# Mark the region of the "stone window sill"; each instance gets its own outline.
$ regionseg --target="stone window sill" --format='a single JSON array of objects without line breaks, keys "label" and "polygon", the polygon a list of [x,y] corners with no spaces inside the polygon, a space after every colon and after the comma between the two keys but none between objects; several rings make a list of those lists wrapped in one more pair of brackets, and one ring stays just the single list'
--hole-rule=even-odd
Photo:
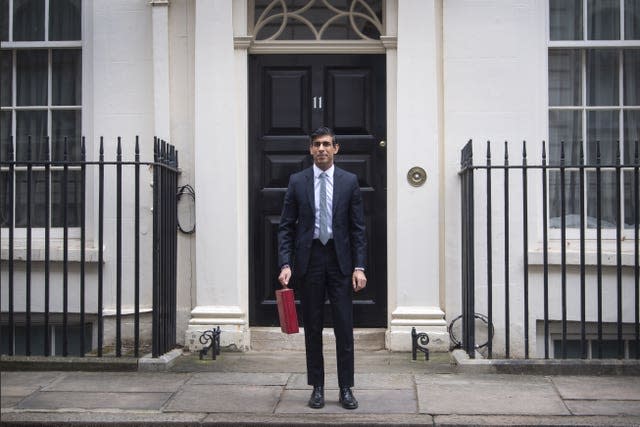
[{"label": "stone window sill", "polygon": [[[49,258],[51,262],[62,262],[64,259],[64,244],[63,239],[50,239]],[[36,262],[45,261],[45,243],[44,239],[33,239],[31,245],[31,260]],[[81,262],[81,247],[79,238],[70,238],[68,241],[68,262]],[[21,262],[26,262],[27,256],[26,239],[14,239],[13,256],[14,261]],[[86,242],[85,247],[85,262],[90,263],[98,263],[98,249],[94,242]],[[9,254],[8,241],[3,238],[0,254],[0,260],[9,260]]]}]

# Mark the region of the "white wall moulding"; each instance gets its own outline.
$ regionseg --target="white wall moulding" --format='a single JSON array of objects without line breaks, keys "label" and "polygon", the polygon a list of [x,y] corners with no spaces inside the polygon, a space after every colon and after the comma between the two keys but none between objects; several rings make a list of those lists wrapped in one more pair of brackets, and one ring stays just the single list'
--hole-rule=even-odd
[{"label": "white wall moulding", "polygon": [[197,306],[191,312],[191,318],[189,322],[190,325],[209,325],[213,324],[218,325],[244,325],[246,322],[246,317],[244,311],[238,306]]},{"label": "white wall moulding", "polygon": [[277,41],[256,41],[250,36],[238,36],[234,38],[234,47],[237,49],[248,49],[250,53],[257,54],[280,54],[295,53],[318,54],[327,53],[364,54],[374,54],[385,53],[386,49],[385,42],[376,40],[372,41],[348,40],[322,41],[289,40]]},{"label": "white wall moulding", "polygon": [[394,326],[447,326],[444,316],[445,313],[438,307],[417,307],[405,306],[396,308],[392,313],[391,325]]},{"label": "white wall moulding", "polygon": [[405,306],[396,308],[391,315],[391,326],[387,332],[386,341],[386,345],[389,350],[396,351],[411,351],[411,331],[412,327],[416,327],[417,332],[424,332],[428,334],[430,341],[428,347],[431,351],[448,351],[449,347],[449,338],[446,321],[444,318],[444,312],[438,307],[418,307]]},{"label": "white wall moulding", "polygon": [[210,329],[220,326],[222,332],[220,336],[220,343],[222,348],[244,351],[249,349],[250,343],[250,335],[246,325],[246,316],[244,311],[238,306],[200,306],[192,309],[188,328],[185,334],[185,342],[191,352],[199,351],[204,345],[198,340],[204,331]]},{"label": "white wall moulding", "polygon": [[[156,7],[152,8],[153,66],[154,110],[154,134],[162,138],[170,138],[170,90],[169,65],[170,61],[169,54],[169,20],[167,7]],[[157,0],[151,2],[151,6],[168,6],[168,0],[162,1]]]},{"label": "white wall moulding", "polygon": [[397,49],[397,36],[381,36],[380,38],[380,42],[381,42],[385,49]]}]

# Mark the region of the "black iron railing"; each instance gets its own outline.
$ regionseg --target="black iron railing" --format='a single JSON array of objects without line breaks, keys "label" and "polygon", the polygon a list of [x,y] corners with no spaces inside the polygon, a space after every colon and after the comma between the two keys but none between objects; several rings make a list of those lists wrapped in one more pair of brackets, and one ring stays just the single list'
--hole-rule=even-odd
[{"label": "black iron railing", "polygon": [[[545,141],[542,142],[541,164],[532,165],[527,159],[526,141],[522,143],[522,158],[518,165],[509,162],[508,143],[504,144],[504,161],[502,165],[492,163],[491,144],[487,141],[485,165],[473,164],[473,147],[471,139],[461,151],[461,168],[462,294],[462,318],[461,347],[473,358],[478,347],[476,341],[478,318],[486,318],[489,339],[484,342],[487,357],[494,357],[494,314],[494,271],[503,273],[500,286],[504,286],[504,306],[500,321],[503,322],[504,358],[512,357],[511,329],[514,323],[510,292],[522,292],[522,307],[518,307],[522,329],[522,353],[526,359],[530,357],[530,298],[535,297],[543,303],[541,324],[544,332],[544,358],[550,358],[551,325],[559,324],[559,347],[554,356],[567,359],[568,336],[579,335],[579,353],[569,357],[588,358],[588,328],[595,327],[591,357],[602,358],[604,337],[603,298],[603,196],[605,192],[602,175],[606,173],[615,175],[613,202],[615,206],[615,226],[608,224],[609,228],[615,228],[615,322],[608,322],[615,330],[616,358],[625,358],[624,335],[629,343],[629,356],[640,358],[640,310],[639,305],[640,259],[639,252],[640,194],[638,141],[627,165],[621,163],[619,146],[613,162],[603,163],[599,143],[595,143],[595,162],[586,164],[581,144],[577,163],[566,162],[564,141],[560,143],[559,161],[548,162]],[[542,286],[540,296],[538,287],[530,289],[529,231],[530,217],[541,218]],[[549,191],[550,187],[549,176],[552,172],[559,185],[559,195],[557,185],[554,201],[560,208],[553,228],[559,228],[559,238],[555,243],[560,252],[559,268],[549,264]],[[587,211],[585,185],[588,174],[590,179],[590,190],[595,191],[595,221],[592,216],[589,228],[595,228],[595,272],[587,273],[586,252]],[[579,234],[579,283],[570,283],[567,258],[568,228],[578,228]],[[624,196],[633,211],[627,227],[633,230],[632,265],[622,263],[622,202]],[[560,316],[550,315],[550,277],[553,273],[554,278],[559,276],[560,298]],[[502,266],[495,265],[493,256],[500,250],[492,244],[496,238],[491,224],[498,219],[505,224],[499,239],[504,240]],[[567,198],[577,202],[579,224],[567,224]],[[493,205],[496,181],[492,182],[492,176],[502,182],[502,194],[498,195],[504,211],[497,212]],[[623,300],[632,296],[633,322],[623,322]],[[623,269],[633,269],[632,290],[623,294]],[[483,251],[485,277],[476,276],[477,249]],[[476,290],[479,285],[486,287],[486,306],[478,307]],[[532,209],[529,203],[529,190],[535,188],[543,200]],[[522,253],[513,250],[508,240],[514,235],[522,240]],[[579,304],[580,319],[568,319],[567,307]],[[587,289],[594,286],[595,281],[595,307],[587,307]],[[514,264],[522,267],[522,277],[515,280],[509,275]],[[579,294],[578,300],[570,299],[567,288],[575,284]],[[567,193],[567,176],[572,179],[578,195]],[[514,218],[510,211],[518,198],[522,208]],[[629,191],[623,196],[622,177],[626,173]],[[568,323],[579,325],[579,333],[569,333]],[[588,308],[598,313],[590,322],[587,318]],[[510,181],[520,183],[521,187],[510,190]],[[475,240],[478,235],[486,239],[486,245]],[[482,189],[474,186],[483,179]],[[487,307],[486,317],[478,314]],[[482,200],[475,200],[479,194]]]},{"label": "black iron railing", "polygon": [[[19,325],[24,331],[24,355],[36,353],[51,356],[51,326],[58,325],[62,335],[61,351],[57,355],[68,356],[70,352],[69,335],[70,328],[80,328],[78,349],[72,349],[74,354],[83,356],[89,353],[84,329],[89,317],[97,324],[97,346],[91,353],[100,357],[106,354],[104,323],[104,295],[115,288],[115,334],[112,354],[120,358],[123,354],[123,306],[133,306],[133,327],[134,333],[133,356],[139,357],[141,348],[140,323],[141,294],[146,286],[152,289],[152,356],[157,357],[176,345],[176,275],[177,221],[176,196],[178,169],[178,154],[174,146],[154,137],[154,162],[140,161],[139,139],[135,139],[135,161],[123,161],[121,138],[117,139],[116,161],[105,161],[104,140],[100,137],[98,161],[86,161],[85,140],[83,136],[79,158],[72,159],[65,137],[63,160],[16,160],[13,150],[13,138],[8,145],[8,155],[0,163],[0,191],[4,192],[2,228],[5,229],[7,254],[1,262],[3,295],[6,286],[7,309],[0,312],[8,355],[13,355],[16,344],[15,330]],[[97,229],[97,268],[88,276],[86,254],[86,218],[87,198],[91,199],[94,195],[86,190],[87,172],[97,167],[97,213],[94,221]],[[153,229],[152,248],[141,248],[140,215],[141,178],[139,169],[143,166],[151,167],[153,171]],[[52,203],[50,195],[54,171],[62,176],[60,190],[62,224],[57,224],[62,230],[62,249],[61,272],[51,272],[51,221]],[[35,261],[32,256],[33,250],[33,179],[36,172],[43,178],[44,216],[38,228],[44,228],[44,257]],[[107,284],[104,277],[105,213],[106,208],[115,213],[115,236],[110,236],[115,242],[115,276]],[[133,242],[133,259],[134,273],[126,281],[134,284],[134,301],[123,300],[123,245],[129,248]],[[42,286],[44,293],[44,312],[32,311],[33,267],[36,261],[43,263]],[[18,173],[26,174],[26,203],[25,222],[17,227],[15,217],[16,177]],[[71,224],[69,218],[69,175],[72,171],[80,175],[78,181],[80,199],[77,220]],[[70,279],[69,232],[71,228],[79,230],[79,272]],[[134,214],[134,236],[123,236],[123,198],[133,198]],[[16,263],[24,263],[24,312],[15,312],[16,288],[23,285],[15,282]],[[141,283],[140,254],[143,249],[153,254],[152,280]],[[51,278],[58,280],[62,277],[62,311],[51,311]],[[24,259],[15,259],[15,231],[24,227],[25,253]],[[109,200],[105,203],[105,172],[115,173],[115,201]],[[71,313],[69,306],[70,280],[77,280],[79,308]],[[88,292],[93,292],[97,302],[97,309],[87,314],[86,301]],[[43,334],[38,334],[38,349],[31,348],[34,337],[34,316],[38,326],[44,325]],[[134,181],[123,188],[123,171],[133,167]],[[27,159],[31,159],[32,140],[30,136],[25,142]],[[48,137],[43,145],[45,149],[44,158],[50,159]],[[87,277],[93,279],[88,290]]]}]

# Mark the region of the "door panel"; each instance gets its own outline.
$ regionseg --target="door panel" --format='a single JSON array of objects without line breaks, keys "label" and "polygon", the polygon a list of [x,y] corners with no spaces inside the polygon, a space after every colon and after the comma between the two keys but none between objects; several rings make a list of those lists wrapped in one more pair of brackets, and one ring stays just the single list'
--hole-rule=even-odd
[{"label": "door panel", "polygon": [[[386,153],[378,142],[386,138],[385,55],[256,55],[249,58],[249,124],[250,266],[250,325],[277,326],[278,322],[274,291],[278,289],[277,240],[278,223],[284,196],[290,175],[311,165],[308,135],[319,126],[326,125],[334,129],[340,149],[335,159],[336,165],[357,175],[363,195],[368,243],[368,287],[354,295],[354,325],[360,327],[375,327],[386,326]],[[332,325],[328,302],[325,314],[325,326]]]}]

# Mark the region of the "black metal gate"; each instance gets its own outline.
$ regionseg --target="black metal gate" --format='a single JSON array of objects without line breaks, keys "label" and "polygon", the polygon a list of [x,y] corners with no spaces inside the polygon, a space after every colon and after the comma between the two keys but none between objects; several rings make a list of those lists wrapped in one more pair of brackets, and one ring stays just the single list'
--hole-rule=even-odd
[{"label": "black metal gate", "polygon": [[[570,357],[588,358],[586,291],[591,290],[596,296],[593,311],[597,313],[592,322],[595,330],[591,358],[603,358],[603,244],[603,197],[606,191],[615,191],[613,197],[615,221],[615,265],[615,302],[616,312],[610,314],[615,321],[609,323],[615,335],[615,355],[607,357],[625,358],[623,330],[625,326],[630,357],[640,358],[640,255],[639,250],[640,194],[638,141],[635,142],[635,152],[624,157],[630,160],[625,165],[621,162],[619,146],[614,163],[601,162],[600,143],[596,142],[591,164],[585,162],[582,146],[574,162],[565,159],[565,142],[559,144],[559,161],[548,162],[545,141],[542,142],[541,164],[532,165],[527,162],[526,141],[522,145],[521,164],[510,164],[506,140],[504,146],[504,161],[502,165],[493,165],[490,141],[486,147],[486,164],[473,164],[473,147],[471,139],[462,149],[460,176],[461,180],[462,292],[462,321],[461,346],[472,359],[480,346],[486,346],[487,356],[493,358],[494,290],[494,272],[499,271],[504,276],[504,306],[498,309],[504,317],[504,357],[511,358],[511,328],[514,323],[510,292],[521,292],[523,307],[517,307],[522,314],[524,358],[530,358],[530,296],[540,296],[543,304],[541,324],[544,329],[544,358],[549,358],[550,324],[555,321],[559,326],[559,344],[556,356],[567,359],[568,322],[567,307],[579,307],[579,320],[574,321],[579,330],[579,353]],[[530,269],[529,254],[529,221],[532,210],[529,205],[529,189],[534,189],[542,195],[541,211],[537,215],[542,218],[542,281],[541,294],[533,294],[529,282]],[[560,261],[553,272],[559,280],[551,284],[554,290],[559,286],[561,315],[550,319],[550,295],[549,228],[549,174],[553,174],[560,189],[556,195],[558,223],[553,228],[559,229],[559,238],[556,242],[560,252]],[[567,246],[567,231],[570,227],[579,230],[579,261],[574,264],[579,270],[579,282],[568,277]],[[623,213],[621,208],[624,197],[629,205],[627,240],[633,239],[633,262],[623,265],[622,236]],[[595,262],[589,274],[585,258],[586,228],[592,228],[595,234]],[[476,307],[476,284],[486,285],[487,316],[477,312],[485,309]],[[496,217],[496,209],[492,207],[493,192],[492,176],[502,182],[502,192],[496,198],[503,212]],[[497,234],[504,240],[503,265],[494,265],[493,254],[500,250],[493,245]],[[477,277],[476,248],[486,253],[485,277]],[[567,223],[567,202],[571,197],[580,216],[571,227]],[[488,325],[487,342],[477,343],[477,319],[483,320]],[[585,202],[585,187],[588,183],[592,199],[591,223],[587,225]],[[509,276],[510,265],[522,262],[522,277],[518,278],[518,286],[514,286],[515,279]],[[623,295],[623,268],[632,269],[632,285]],[[513,251],[508,240],[514,235],[522,240],[522,252]],[[623,322],[623,300],[632,296],[634,301],[627,304],[627,319],[634,317],[632,322]],[[504,223],[504,229],[497,233],[492,230],[492,223],[498,219]],[[605,190],[602,175],[609,174],[613,190]],[[579,298],[574,300],[567,291],[571,284],[578,289]],[[565,190],[570,176],[578,196]],[[627,193],[623,195],[622,174],[626,177]],[[522,186],[510,192],[510,181]],[[475,205],[475,195],[481,195],[480,208]],[[486,240],[486,247],[476,241],[478,236]],[[510,208],[517,208],[516,219],[510,212]],[[522,204],[517,207],[514,200]]]},{"label": "black metal gate", "polygon": [[[48,137],[44,143],[46,147],[45,160],[33,160],[31,153],[32,141],[30,136],[26,142],[27,160],[17,160],[13,150],[13,139],[9,147],[7,159],[1,161],[0,186],[4,202],[0,208],[2,215],[1,227],[7,230],[7,255],[1,264],[7,280],[0,284],[6,290],[8,310],[0,313],[9,356],[14,354],[16,326],[24,328],[24,355],[33,354],[32,341],[35,318],[44,325],[44,334],[37,337],[38,352],[47,356],[52,355],[50,329],[53,318],[60,324],[62,338],[61,355],[68,356],[70,352],[68,336],[71,327],[81,327],[79,349],[73,349],[75,354],[84,356],[87,348],[83,329],[89,315],[97,324],[97,348],[93,349],[98,357],[105,355],[104,310],[104,292],[115,290],[115,334],[113,356],[122,357],[123,305],[133,306],[133,320],[134,338],[132,355],[139,358],[141,345],[140,328],[140,296],[145,287],[152,287],[152,356],[157,357],[176,345],[176,286],[177,220],[176,195],[178,173],[178,154],[173,145],[154,137],[154,162],[140,161],[139,140],[135,139],[134,161],[123,161],[121,138],[117,137],[116,161],[105,161],[104,142],[100,137],[98,161],[86,161],[85,140],[83,136],[79,156],[72,157],[65,137],[63,160],[53,160],[48,151]],[[51,256],[51,189],[53,171],[61,175],[61,190],[62,232],[62,311],[53,313],[50,309]],[[44,186],[44,255],[42,259],[44,272],[44,312],[34,312],[31,308],[33,296],[32,269],[36,260],[32,259],[34,179],[35,173],[39,173]],[[79,292],[79,311],[69,311],[70,274],[69,243],[69,185],[71,173],[79,173],[80,199],[79,220],[73,227],[80,229],[79,246],[80,256],[77,288]],[[94,289],[86,289],[86,195],[92,196],[91,192],[86,193],[87,171],[97,167],[98,195],[97,208],[97,269]],[[104,281],[105,172],[115,173],[116,199],[106,201],[111,213],[115,210],[115,259],[108,261],[115,263],[115,278],[109,284]],[[153,248],[140,248],[140,207],[141,185],[140,170],[144,165],[153,169]],[[26,178],[26,222],[20,225],[25,231],[25,259],[15,259],[15,237],[16,225],[14,210],[17,173]],[[123,301],[123,245],[134,245],[133,253],[134,275],[126,279],[134,283],[134,301]],[[134,236],[123,236],[123,197],[132,197],[134,209]],[[153,254],[152,283],[141,283],[140,256],[142,249]],[[24,286],[25,310],[17,313],[15,307],[17,286]],[[25,262],[25,283],[17,284],[13,277],[17,262]],[[87,313],[86,306],[87,292],[95,292],[98,309],[93,313]],[[126,184],[127,191],[123,191],[123,168],[133,168],[134,174],[133,193],[130,182]]]}]

